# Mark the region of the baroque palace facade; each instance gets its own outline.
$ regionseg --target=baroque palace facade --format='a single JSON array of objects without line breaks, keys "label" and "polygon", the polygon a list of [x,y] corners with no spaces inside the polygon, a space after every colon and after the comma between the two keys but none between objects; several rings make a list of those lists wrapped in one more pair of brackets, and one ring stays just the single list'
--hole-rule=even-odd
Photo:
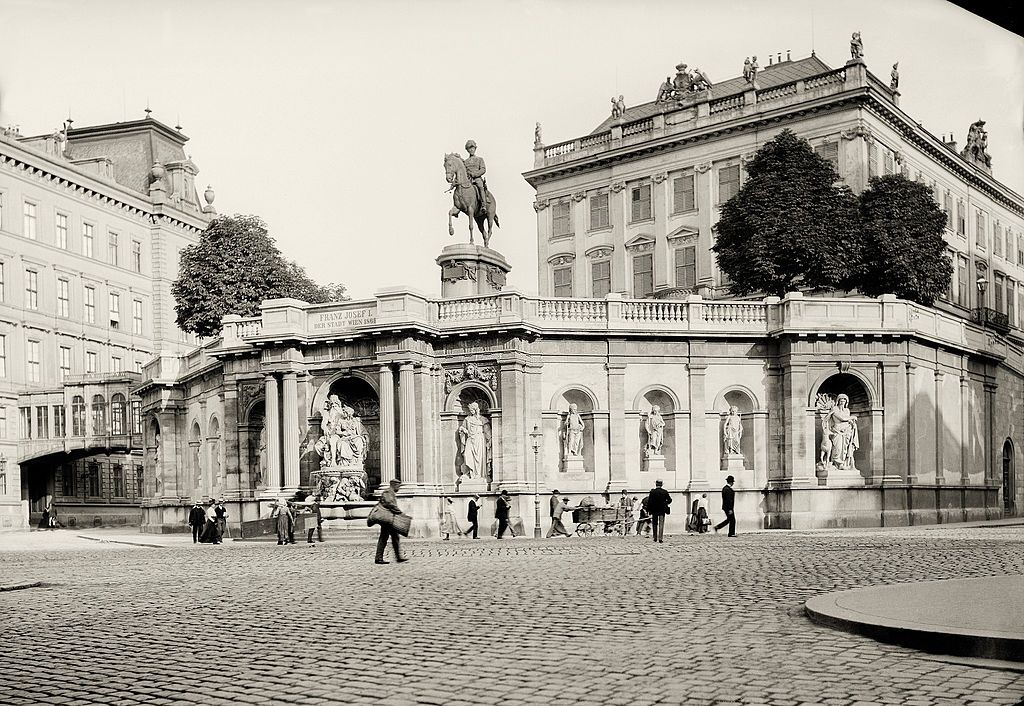
[{"label": "baroque palace facade", "polygon": [[[669,526],[681,529],[689,503],[703,492],[715,496],[728,474],[736,478],[739,529],[894,525],[986,519],[1016,513],[1024,500],[1019,464],[1024,394],[1020,281],[1024,281],[1024,200],[993,178],[978,124],[964,153],[929,134],[899,108],[898,77],[879,82],[856,50],[846,66],[832,70],[816,57],[781,62],[714,85],[681,65],[653,102],[630,108],[616,101],[613,115],[588,136],[546,147],[537,133],[535,168],[524,176],[537,190],[540,296],[528,296],[504,287],[505,260],[494,250],[465,245],[441,253],[442,296],[436,299],[402,289],[381,290],[373,299],[321,305],[283,299],[264,302],[260,317],[227,317],[221,337],[185,355],[160,355],[147,365],[140,385],[148,475],[151,467],[155,490],[143,502],[143,527],[154,532],[181,530],[189,501],[198,497],[225,497],[233,523],[266,516],[274,499],[311,487],[321,464],[324,404],[335,397],[361,420],[370,490],[398,476],[418,534],[436,534],[442,493],[463,502],[474,492],[509,491],[528,527],[536,495],[556,488],[573,497],[644,493],[660,478],[678,499]],[[791,295],[743,300],[731,298],[711,252],[718,206],[742,185],[744,160],[785,127],[808,139],[856,191],[873,175],[899,171],[929,184],[949,217],[948,244],[957,269],[950,293],[933,307],[882,297]],[[467,451],[465,432],[478,407],[484,419],[482,444]]]},{"label": "baroque palace facade", "polygon": [[148,116],[142,120],[76,128],[69,122],[50,135],[24,137],[15,129],[0,130],[0,528],[22,527],[37,520],[50,502],[65,526],[139,522],[141,498],[148,494],[142,460],[141,400],[130,391],[141,380],[143,367],[157,351],[185,351],[197,343],[177,328],[170,286],[177,275],[177,252],[195,241],[213,214],[212,191],[201,205],[193,180],[198,170],[183,150],[188,137]]}]

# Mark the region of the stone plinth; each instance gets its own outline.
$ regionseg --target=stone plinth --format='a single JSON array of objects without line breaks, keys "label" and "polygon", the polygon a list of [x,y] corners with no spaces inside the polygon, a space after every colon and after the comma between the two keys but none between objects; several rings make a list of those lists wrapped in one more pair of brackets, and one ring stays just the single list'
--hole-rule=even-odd
[{"label": "stone plinth", "polygon": [[581,456],[565,456],[563,459],[563,468],[565,473],[585,473],[586,469],[584,465],[584,458]]},{"label": "stone plinth", "polygon": [[494,295],[500,292],[505,285],[507,275],[512,268],[500,253],[490,248],[469,244],[458,244],[445,247],[435,260],[441,269],[441,298],[451,298]]},{"label": "stone plinth", "polygon": [[721,470],[737,477],[745,471],[744,459],[742,455],[738,454],[726,454],[722,457]]},{"label": "stone plinth", "polygon": [[665,473],[665,457],[662,455],[650,454],[644,458],[643,470],[646,472],[661,473]]},{"label": "stone plinth", "polygon": [[460,493],[486,493],[488,489],[488,483],[486,479],[481,477],[473,477],[462,476],[457,480],[456,491]]}]

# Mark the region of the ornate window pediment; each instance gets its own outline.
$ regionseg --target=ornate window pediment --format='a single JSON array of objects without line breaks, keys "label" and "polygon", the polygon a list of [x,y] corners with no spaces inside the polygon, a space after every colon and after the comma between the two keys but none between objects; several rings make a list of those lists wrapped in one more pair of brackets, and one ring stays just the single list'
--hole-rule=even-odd
[{"label": "ornate window pediment", "polygon": [[688,226],[682,226],[666,236],[669,243],[673,246],[684,244],[689,244],[697,241],[699,234],[698,230]]},{"label": "ornate window pediment", "polygon": [[551,256],[548,260],[549,264],[557,266],[571,265],[575,258],[575,255],[570,253],[562,253]]},{"label": "ornate window pediment", "polygon": [[613,250],[613,246],[596,246],[587,250],[585,254],[588,258],[595,260],[611,257]]},{"label": "ornate window pediment", "polygon": [[632,253],[644,252],[653,250],[655,242],[654,238],[647,234],[639,234],[632,238],[624,244],[625,249]]}]

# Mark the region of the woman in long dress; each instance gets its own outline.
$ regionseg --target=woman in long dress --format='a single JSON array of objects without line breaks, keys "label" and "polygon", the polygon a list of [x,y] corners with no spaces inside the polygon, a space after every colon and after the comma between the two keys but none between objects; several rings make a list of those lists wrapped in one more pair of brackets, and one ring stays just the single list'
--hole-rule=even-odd
[{"label": "woman in long dress", "polygon": [[453,510],[453,499],[445,497],[444,501],[440,526],[440,533],[446,541],[450,539],[450,535],[454,533],[459,536],[463,536],[464,534],[459,525],[455,517]]}]

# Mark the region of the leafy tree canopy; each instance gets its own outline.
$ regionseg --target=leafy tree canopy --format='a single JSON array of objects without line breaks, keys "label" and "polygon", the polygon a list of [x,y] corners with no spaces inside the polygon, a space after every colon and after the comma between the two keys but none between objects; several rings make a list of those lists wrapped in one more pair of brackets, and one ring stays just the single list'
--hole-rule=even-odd
[{"label": "leafy tree canopy", "polygon": [[807,142],[787,129],[762,147],[746,165],[747,179],[737,194],[722,206],[714,251],[723,270],[732,280],[732,291],[740,295],[758,292],[781,296],[799,286],[812,289],[849,289],[861,258],[857,198],[847,187],[836,185],[840,178],[830,163],[815,153]]},{"label": "leafy tree canopy", "polygon": [[930,189],[901,175],[889,175],[870,179],[869,187],[860,196],[861,230],[865,255],[857,280],[857,287],[862,293],[873,296],[889,292],[901,298],[929,305],[948,289],[952,274],[952,265],[946,253],[946,245],[942,235],[947,217],[933,198]]},{"label": "leafy tree canopy", "polygon": [[284,258],[261,218],[249,215],[219,216],[211,222],[201,236],[199,242],[183,249],[180,254],[179,275],[171,290],[176,302],[177,323],[183,330],[204,337],[220,333],[222,316],[229,314],[248,316],[256,315],[263,300],[288,296],[315,304],[348,299],[343,284],[320,285],[313,281],[301,266]]}]

